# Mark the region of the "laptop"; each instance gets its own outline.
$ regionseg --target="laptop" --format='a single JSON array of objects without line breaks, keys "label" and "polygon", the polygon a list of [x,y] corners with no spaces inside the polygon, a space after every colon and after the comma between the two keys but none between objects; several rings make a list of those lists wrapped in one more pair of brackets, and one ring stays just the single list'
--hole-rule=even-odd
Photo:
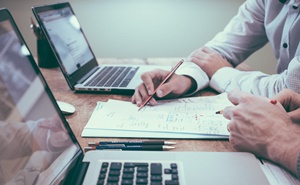
[{"label": "laptop", "polygon": [[269,184],[261,168],[258,160],[251,153],[227,152],[205,152],[147,151],[121,151],[95,150],[84,153],[64,116],[60,110],[58,105],[18,29],[8,10],[3,8],[0,12],[0,102],[0,150],[0,184],[89,184],[140,184],[178,184],[183,185],[206,184],[245,184]]},{"label": "laptop", "polygon": [[67,1],[63,3],[53,4],[33,7],[32,9],[35,16],[58,61],[61,70],[71,90],[80,91],[97,91],[106,93],[125,94],[133,94],[136,87],[142,82],[140,78],[142,73],[158,68],[169,70],[172,68],[168,66],[146,65],[99,65],[74,12],[71,6]]}]

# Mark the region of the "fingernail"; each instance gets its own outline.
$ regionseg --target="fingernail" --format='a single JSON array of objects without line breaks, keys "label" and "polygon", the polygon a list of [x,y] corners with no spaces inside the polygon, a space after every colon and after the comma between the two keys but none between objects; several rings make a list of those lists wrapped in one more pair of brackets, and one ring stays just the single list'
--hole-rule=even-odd
[{"label": "fingernail", "polygon": [[156,90],[158,91],[156,93],[158,97],[161,97],[163,94],[164,93],[160,90]]},{"label": "fingernail", "polygon": [[148,95],[152,95],[151,89],[150,91],[148,88]]}]

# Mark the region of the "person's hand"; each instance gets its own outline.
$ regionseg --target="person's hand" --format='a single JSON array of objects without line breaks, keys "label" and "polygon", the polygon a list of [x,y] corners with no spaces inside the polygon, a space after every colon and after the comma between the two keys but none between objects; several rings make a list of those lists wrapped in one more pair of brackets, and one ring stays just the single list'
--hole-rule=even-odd
[{"label": "person's hand", "polygon": [[229,141],[235,149],[239,151],[250,152],[260,157],[271,160],[284,166],[291,171],[295,173],[296,171],[296,163],[300,148],[300,126],[293,123],[290,117],[279,102],[273,105],[267,97],[259,97],[236,90],[228,93],[228,98],[235,106],[226,107],[223,112],[224,117],[230,120],[228,127],[228,131],[230,132]]},{"label": "person's hand", "polygon": [[288,113],[293,122],[300,124],[300,94],[288,89],[284,89],[279,93],[272,98],[274,99],[281,103],[285,109]]},{"label": "person's hand", "polygon": [[55,116],[53,117],[47,118],[39,120],[33,132],[34,142],[35,140],[35,146],[38,148],[35,150],[43,149],[41,150],[46,150],[52,152],[60,152],[62,151],[72,143],[67,132],[62,125],[63,124],[58,117],[59,116]]},{"label": "person's hand", "polygon": [[200,48],[191,53],[188,57],[188,61],[190,61],[196,64],[204,71],[205,71],[209,78],[211,78],[215,73],[215,72],[221,68],[226,67],[232,67],[232,65],[225,59],[219,54],[207,47],[204,47]]},{"label": "person's hand", "polygon": [[[139,106],[151,95],[153,94],[155,89],[163,80],[170,72],[171,71],[161,70],[163,69],[158,69],[156,70],[144,73],[140,76],[143,82],[137,87],[136,87],[134,95],[132,97],[132,103],[136,103],[138,107]],[[158,89],[155,95],[156,97],[160,98],[164,97],[165,98],[173,98],[178,97],[190,90],[192,86],[192,79],[188,77],[180,75],[174,74],[173,74],[169,80]],[[150,105],[153,105],[157,104],[157,103],[154,96],[149,102]]]}]

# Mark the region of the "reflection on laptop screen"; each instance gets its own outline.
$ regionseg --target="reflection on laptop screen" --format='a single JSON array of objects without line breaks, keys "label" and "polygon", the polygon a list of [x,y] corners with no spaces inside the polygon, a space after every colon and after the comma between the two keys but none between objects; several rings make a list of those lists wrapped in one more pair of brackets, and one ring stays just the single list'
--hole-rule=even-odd
[{"label": "reflection on laptop screen", "polygon": [[63,64],[64,70],[69,75],[76,71],[79,68],[84,65],[92,59],[93,55],[90,50],[87,42],[85,38],[80,29],[80,25],[77,19],[73,14],[70,8],[66,7],[58,10],[53,10],[43,13],[38,13],[44,25],[48,32],[51,42],[54,43],[56,52],[59,56]]},{"label": "reflection on laptop screen", "polygon": [[29,61],[32,57],[29,57],[30,53],[13,25],[9,20],[4,20],[0,15],[0,105],[0,177],[0,184],[51,184],[58,174],[62,172],[74,157],[79,150],[79,146],[74,143],[69,134],[52,102],[51,96],[48,95],[45,85]]}]

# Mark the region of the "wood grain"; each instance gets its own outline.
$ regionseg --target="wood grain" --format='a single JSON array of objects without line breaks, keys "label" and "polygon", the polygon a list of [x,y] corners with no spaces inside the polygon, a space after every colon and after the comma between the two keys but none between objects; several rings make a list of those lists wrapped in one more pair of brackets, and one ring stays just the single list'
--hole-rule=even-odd
[{"label": "wood grain", "polygon": [[[85,93],[76,93],[70,90],[70,89],[59,68],[53,68],[49,69],[45,68],[40,68],[54,96],[57,100],[66,102],[70,103],[75,106],[76,110],[74,114],[65,117],[66,118],[72,129],[82,148],[86,146],[89,141],[98,142],[101,140],[109,140],[113,141],[118,140],[143,140],[141,139],[111,138],[82,138],[81,133],[88,120],[92,113],[96,105],[96,101],[103,101],[105,102],[109,99],[114,99],[127,101],[131,101],[131,96],[125,95],[107,94]],[[205,151],[224,152],[235,151],[230,144],[228,140],[213,140],[180,139],[176,140],[171,140],[177,142],[175,151]],[[104,58],[98,60],[99,63],[124,64],[124,63],[133,64],[158,64],[175,65],[181,58],[160,58],[138,59],[126,59]],[[209,96],[216,95],[216,92],[209,88],[207,88],[195,94],[195,96]]]}]

